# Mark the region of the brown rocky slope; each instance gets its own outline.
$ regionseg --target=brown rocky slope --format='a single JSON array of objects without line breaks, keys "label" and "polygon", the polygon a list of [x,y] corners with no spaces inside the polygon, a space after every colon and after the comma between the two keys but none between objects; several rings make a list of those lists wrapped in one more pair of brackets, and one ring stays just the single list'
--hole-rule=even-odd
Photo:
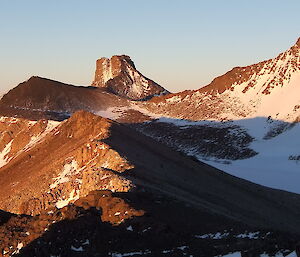
[{"label": "brown rocky slope", "polygon": [[[0,169],[0,209],[24,215],[14,215],[4,213],[0,228],[2,253],[9,254],[20,252],[21,256],[32,256],[36,252],[40,256],[97,256],[101,253],[106,256],[116,256],[120,253],[142,252],[142,255],[155,256],[181,256],[187,254],[198,256],[213,256],[231,251],[245,251],[251,249],[258,253],[292,250],[299,237],[300,219],[299,221],[300,199],[299,195],[271,189],[236,178],[167,148],[123,125],[87,112],[79,111],[67,120],[48,128],[50,121],[35,122],[10,118],[2,119],[2,134],[11,134],[13,152],[7,164]],[[28,128],[28,134],[39,138],[30,145],[18,144],[13,142],[22,142]],[[239,234],[252,233],[258,231],[259,236],[255,241],[248,239],[240,239]],[[211,238],[219,233],[224,234],[224,238],[217,242]],[[92,190],[108,190],[116,192],[98,191]],[[16,127],[19,122],[20,128]]]},{"label": "brown rocky slope", "polygon": [[[0,208],[12,212],[18,213],[35,214],[46,208],[54,205],[61,206],[66,205],[69,201],[73,201],[95,189],[109,189],[113,191],[127,191],[133,186],[131,182],[119,176],[118,174],[128,169],[132,169],[132,165],[106,144],[101,141],[105,138],[109,136],[111,124],[108,120],[92,114],[83,112],[78,112],[69,119],[54,128],[38,138],[31,143],[27,144],[24,138],[24,128],[21,132],[12,134],[11,144],[13,147],[7,155],[9,156],[9,162],[0,169],[1,199]],[[2,132],[2,134],[9,133],[11,127],[8,126],[8,131]],[[29,127],[27,131],[29,135],[33,127]],[[32,141],[29,136],[28,141]]]},{"label": "brown rocky slope", "polygon": [[211,213],[217,214],[244,223],[269,228],[299,233],[300,222],[299,215],[300,199],[298,195],[277,190],[269,189],[226,174],[205,164],[193,160],[165,147],[125,126],[86,112],[80,111],[54,129],[27,151],[22,151],[0,169],[0,195],[1,199],[0,208],[7,211],[18,213],[36,214],[42,210],[54,205],[60,207],[74,201],[94,189],[107,189],[124,192],[130,191],[137,185],[161,192]]},{"label": "brown rocky slope", "polygon": [[111,106],[124,106],[128,105],[127,100],[119,97],[114,94],[108,93],[106,89],[102,88],[91,87],[75,86],[52,80],[35,76],[13,88],[0,100],[0,110],[1,116],[14,116],[23,117],[31,119],[41,119],[41,118],[62,120],[68,117],[76,111],[82,109],[90,111],[104,110]]}]

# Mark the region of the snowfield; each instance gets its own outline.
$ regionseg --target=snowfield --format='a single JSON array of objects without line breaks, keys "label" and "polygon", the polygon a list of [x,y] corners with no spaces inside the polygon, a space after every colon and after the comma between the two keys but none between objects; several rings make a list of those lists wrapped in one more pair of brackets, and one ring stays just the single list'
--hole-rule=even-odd
[{"label": "snowfield", "polygon": [[[280,54],[275,58],[245,67],[237,67],[221,76],[220,84],[225,87],[224,91],[218,89],[214,91],[207,85],[207,91],[192,91],[185,94],[178,93],[163,100],[152,103],[152,112],[136,106],[135,109],[155,119],[159,122],[172,124],[182,130],[182,134],[190,132],[184,128],[195,126],[195,130],[191,132],[190,137],[195,141],[188,144],[184,140],[180,141],[180,134],[169,135],[169,138],[163,138],[164,135],[153,137],[168,144],[182,152],[195,157],[199,160],[235,176],[269,187],[293,192],[300,193],[299,183],[300,179],[300,126],[299,122],[300,114],[300,40],[296,44],[286,51]],[[202,135],[195,136],[196,125],[201,126],[223,128],[230,125],[239,127],[254,139],[248,147],[258,154],[252,157],[244,155],[243,157],[231,158],[225,155],[219,156],[209,153],[197,152],[197,148],[191,144],[198,143]],[[233,147],[235,143],[233,138],[225,139],[229,135],[224,134],[224,141],[227,145],[218,145],[223,138],[216,137],[212,129],[210,140],[206,140],[205,136],[202,138],[206,148],[214,147],[220,149],[239,151],[238,149]],[[241,130],[231,130],[231,135],[235,134],[237,139]],[[172,145],[169,141],[180,142]],[[221,81],[226,81],[227,85],[222,85]],[[199,127],[199,132],[203,131],[203,127]],[[224,147],[231,145],[230,149]]]},{"label": "snowfield", "polygon": [[282,133],[269,139],[263,139],[268,129],[267,124],[246,124],[247,122],[241,120],[236,122],[235,124],[243,126],[247,129],[249,134],[255,138],[250,147],[255,151],[259,153],[254,157],[242,160],[230,161],[230,164],[225,164],[221,160],[215,159],[207,160],[198,155],[197,158],[204,162],[235,176],[263,185],[273,188],[280,189],[297,193],[300,193],[300,189],[299,185],[300,177],[300,157],[300,125],[298,122]]},{"label": "snowfield", "polygon": [[[202,161],[230,174],[250,181],[258,184],[277,189],[285,190],[296,193],[300,193],[300,188],[298,184],[300,180],[300,123],[290,123],[285,121],[279,120],[268,119],[268,117],[257,117],[221,122],[214,120],[207,120],[191,121],[183,119],[177,119],[166,116],[155,114],[137,105],[133,105],[127,108],[110,108],[104,111],[98,112],[95,114],[114,120],[120,118],[125,111],[132,109],[149,116],[158,122],[170,124],[177,126],[183,130],[188,127],[199,126],[204,126],[221,128],[225,128],[229,126],[237,126],[246,130],[249,135],[254,138],[249,147],[259,154],[247,159],[237,160],[217,159],[212,157],[196,155],[194,149],[181,148],[177,149]],[[238,131],[232,130],[231,133],[238,133]],[[212,142],[206,142],[209,144]]]}]

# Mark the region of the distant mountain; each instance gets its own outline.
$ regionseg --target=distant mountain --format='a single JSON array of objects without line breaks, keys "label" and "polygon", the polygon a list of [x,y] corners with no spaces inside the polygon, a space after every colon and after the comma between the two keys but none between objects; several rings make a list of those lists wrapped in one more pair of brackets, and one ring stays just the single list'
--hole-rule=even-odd
[{"label": "distant mountain", "polygon": [[102,109],[106,109],[112,105],[126,105],[127,100],[117,96],[117,95],[108,93],[106,89],[101,88],[77,86],[71,85],[56,81],[36,76],[34,76],[11,90],[0,99],[0,113],[5,116],[12,116],[16,115],[33,119],[43,118],[58,119],[63,119],[70,116],[74,112],[82,109],[92,111],[96,111]]},{"label": "distant mountain", "polygon": [[116,55],[109,58],[102,58],[96,61],[96,65],[95,78],[92,84],[93,86],[105,88],[119,96],[126,97],[133,100],[141,100],[150,98],[156,95],[168,94],[168,91],[153,81],[147,78],[138,71],[129,56],[123,55]]},{"label": "distant mountain", "polygon": [[24,117],[33,119],[46,118],[61,120],[68,117],[77,110],[85,110],[97,113],[98,111],[102,111],[102,115],[107,116],[103,112],[110,108],[128,107],[130,104],[130,100],[147,100],[154,96],[168,94],[169,92],[151,80],[145,77],[136,69],[134,64],[128,56],[123,55],[121,56],[114,56],[110,59],[102,58],[97,61],[97,67],[94,81],[91,86],[76,86],[36,76],[30,78],[11,90],[0,99],[0,114],[6,116],[12,116],[17,115],[20,117]]},{"label": "distant mountain", "polygon": [[193,120],[206,119],[227,120],[244,118],[263,117],[269,117],[291,122],[297,119],[300,114],[300,41],[299,38],[295,45],[275,58],[252,65],[244,67],[237,67],[223,75],[216,78],[208,85],[198,90],[192,91],[185,91],[178,93],[152,99],[150,105],[151,111],[178,118],[178,117]]}]

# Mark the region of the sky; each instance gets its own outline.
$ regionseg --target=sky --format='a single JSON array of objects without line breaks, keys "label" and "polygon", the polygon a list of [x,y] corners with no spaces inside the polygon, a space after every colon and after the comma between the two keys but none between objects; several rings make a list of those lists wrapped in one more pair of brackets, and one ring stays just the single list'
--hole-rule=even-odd
[{"label": "sky", "polygon": [[222,74],[236,66],[244,66],[274,57],[294,44],[300,36],[300,0],[243,0],[181,0],[104,0],[62,0],[43,1],[39,0],[0,0],[0,94],[6,93],[10,89],[34,75],[48,78],[76,85],[90,85],[93,79],[96,59],[119,54],[128,54],[143,74],[173,92],[199,88],[209,83],[213,78]]}]

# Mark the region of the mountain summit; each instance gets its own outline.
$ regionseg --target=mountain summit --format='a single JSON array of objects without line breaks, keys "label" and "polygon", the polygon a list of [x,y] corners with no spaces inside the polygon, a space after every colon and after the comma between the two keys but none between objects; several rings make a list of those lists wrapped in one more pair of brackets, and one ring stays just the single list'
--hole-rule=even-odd
[{"label": "mountain summit", "polygon": [[102,58],[97,60],[96,65],[95,77],[92,83],[93,86],[106,88],[113,93],[117,95],[122,96],[134,100],[141,100],[149,98],[155,95],[159,95],[169,93],[165,89],[153,81],[147,78],[140,73],[136,68],[133,62],[129,56],[123,55],[116,55],[109,58]]},{"label": "mountain summit", "polygon": [[[300,102],[299,98],[300,88],[300,38],[296,43],[286,51],[274,58],[251,65],[243,67],[236,67],[224,74],[214,79],[210,84],[195,91],[186,91],[159,98],[153,100],[154,104],[153,111],[160,113],[168,113],[169,116],[196,120],[203,119],[229,120],[234,119],[260,117],[271,117],[274,119],[293,122],[300,114]],[[185,113],[181,110],[188,110]]]}]

